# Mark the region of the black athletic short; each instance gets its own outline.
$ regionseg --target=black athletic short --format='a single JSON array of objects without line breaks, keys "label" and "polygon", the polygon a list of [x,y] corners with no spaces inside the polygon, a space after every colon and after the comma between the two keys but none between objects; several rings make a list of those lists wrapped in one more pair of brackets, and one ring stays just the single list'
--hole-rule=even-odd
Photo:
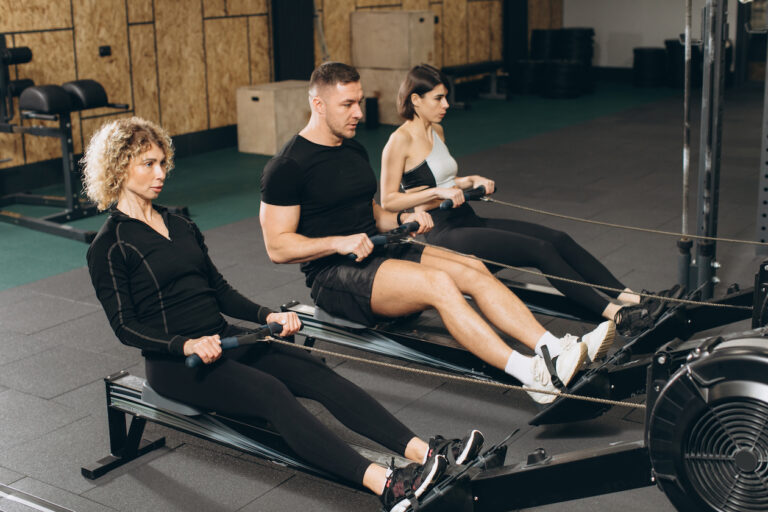
[{"label": "black athletic short", "polygon": [[370,327],[375,324],[382,318],[372,312],[371,305],[371,296],[375,276],[382,263],[389,259],[398,259],[420,263],[424,247],[410,244],[400,244],[375,248],[373,253],[364,260],[358,263],[352,260],[340,261],[319,271],[316,275],[312,284],[311,295],[317,306],[329,313]]}]

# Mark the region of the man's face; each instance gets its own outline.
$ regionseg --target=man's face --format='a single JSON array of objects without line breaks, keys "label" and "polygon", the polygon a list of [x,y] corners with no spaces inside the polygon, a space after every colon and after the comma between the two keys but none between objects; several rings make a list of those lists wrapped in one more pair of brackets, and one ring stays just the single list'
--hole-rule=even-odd
[{"label": "man's face", "polygon": [[363,115],[361,105],[363,95],[362,84],[358,81],[344,84],[339,83],[334,86],[324,87],[318,92],[318,96],[325,105],[325,120],[329,129],[336,137],[349,139],[355,136],[357,125]]}]

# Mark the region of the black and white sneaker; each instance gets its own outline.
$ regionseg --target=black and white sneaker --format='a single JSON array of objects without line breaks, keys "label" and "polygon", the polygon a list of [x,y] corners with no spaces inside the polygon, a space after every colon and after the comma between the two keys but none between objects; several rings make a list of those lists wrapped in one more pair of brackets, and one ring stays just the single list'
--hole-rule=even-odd
[{"label": "black and white sneaker", "polygon": [[646,307],[642,305],[635,305],[631,306],[625,306],[619,309],[616,314],[614,320],[618,333],[624,336],[637,336],[654,325],[654,322]]},{"label": "black and white sneaker", "polygon": [[384,490],[380,498],[385,510],[391,512],[404,512],[425,492],[438,482],[448,465],[446,458],[440,454],[430,459],[423,465],[413,463],[403,468],[395,468],[393,462],[388,471]]},{"label": "black and white sneaker", "polygon": [[[641,300],[640,305],[646,308],[652,320],[657,320],[662,314],[667,309],[675,303],[653,297],[645,297]],[[679,299],[684,295],[685,290],[680,284],[676,284],[670,288],[654,293],[643,289],[643,293],[675,299]]]},{"label": "black and white sneaker", "polygon": [[446,439],[439,435],[434,437],[429,440],[429,450],[427,456],[427,460],[437,455],[443,455],[450,464],[460,465],[474,460],[481,451],[484,441],[484,435],[477,429],[471,431],[462,439]]}]

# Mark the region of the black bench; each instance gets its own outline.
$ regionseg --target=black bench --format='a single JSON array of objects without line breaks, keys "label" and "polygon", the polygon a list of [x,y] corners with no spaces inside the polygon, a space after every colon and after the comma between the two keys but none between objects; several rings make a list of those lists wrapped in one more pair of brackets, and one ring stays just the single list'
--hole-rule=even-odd
[{"label": "black bench", "polygon": [[489,93],[481,95],[481,97],[493,99],[505,99],[505,96],[498,93],[498,72],[503,66],[503,61],[499,60],[495,60],[443,67],[442,71],[448,79],[450,85],[449,90],[448,101],[451,106],[455,108],[468,108],[468,102],[457,102],[455,97],[456,83],[456,78],[485,74],[490,74],[490,89]]}]

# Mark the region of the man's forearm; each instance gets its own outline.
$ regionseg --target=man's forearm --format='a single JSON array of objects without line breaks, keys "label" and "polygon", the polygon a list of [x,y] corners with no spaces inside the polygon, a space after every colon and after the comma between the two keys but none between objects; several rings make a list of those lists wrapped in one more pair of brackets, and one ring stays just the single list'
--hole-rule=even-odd
[{"label": "man's forearm", "polygon": [[272,244],[267,244],[267,251],[270,258],[273,262],[281,264],[296,263],[300,263],[314,260],[337,253],[334,245],[339,237],[331,237],[311,238],[295,233],[285,233],[278,236],[278,239]]}]

